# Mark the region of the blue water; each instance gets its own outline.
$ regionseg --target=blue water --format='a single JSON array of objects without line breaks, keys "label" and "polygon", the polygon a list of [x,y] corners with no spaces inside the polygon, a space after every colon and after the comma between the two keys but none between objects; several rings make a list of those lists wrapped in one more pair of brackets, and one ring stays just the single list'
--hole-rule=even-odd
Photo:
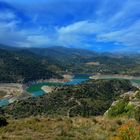
[{"label": "blue water", "polygon": [[46,93],[47,92],[42,91],[44,90],[38,90],[40,91],[36,91],[31,93],[33,97],[41,96],[42,95]]},{"label": "blue water", "polygon": [[[89,76],[84,75],[80,76],[82,75],[77,75],[79,76],[76,76],[70,81],[64,83],[64,85],[76,85],[88,80],[89,80]],[[47,93],[45,92],[41,89],[36,91],[35,91],[31,93],[33,97],[37,97],[45,94]],[[2,99],[4,100],[0,100],[0,106],[8,105],[9,104],[8,99]]]},{"label": "blue water", "polygon": [[76,85],[81,83],[89,79],[90,78],[75,78],[71,80],[72,81],[66,82],[63,84],[65,85]]},{"label": "blue water", "polygon": [[[87,80],[89,80],[89,76],[76,76],[71,80],[69,81],[64,83],[64,87],[66,85],[76,85],[81,83]],[[36,97],[46,94],[46,92],[45,92],[41,89],[36,91],[35,91],[31,93],[32,95],[32,96]]]},{"label": "blue water", "polygon": [[0,107],[3,106],[10,104],[9,103],[8,99],[1,99],[0,102]]}]

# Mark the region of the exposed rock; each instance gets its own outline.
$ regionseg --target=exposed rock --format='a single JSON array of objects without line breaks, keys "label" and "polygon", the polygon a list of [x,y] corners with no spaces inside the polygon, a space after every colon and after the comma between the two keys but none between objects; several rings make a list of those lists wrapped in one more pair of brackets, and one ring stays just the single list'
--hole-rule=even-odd
[{"label": "exposed rock", "polygon": [[130,91],[125,93],[121,95],[120,94],[120,99],[117,100],[113,102],[111,106],[104,114],[104,116],[108,116],[109,111],[114,107],[118,104],[116,103],[122,102],[120,101],[125,101],[126,100],[125,104],[126,102],[126,107],[134,106],[133,107],[133,109],[139,106],[140,106],[140,99],[136,96],[139,96],[136,94],[140,94],[140,91],[134,91],[136,92],[132,91]]}]

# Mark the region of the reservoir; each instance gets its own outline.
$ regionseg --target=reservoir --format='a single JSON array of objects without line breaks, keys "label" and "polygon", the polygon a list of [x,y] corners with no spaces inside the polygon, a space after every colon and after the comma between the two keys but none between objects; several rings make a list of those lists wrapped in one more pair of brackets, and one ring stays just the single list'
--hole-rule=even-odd
[{"label": "reservoir", "polygon": [[27,92],[31,93],[33,95],[31,96],[37,97],[35,96],[40,96],[44,94],[46,94],[46,92],[44,92],[41,88],[41,87],[46,85],[47,86],[55,86],[59,87],[62,86],[75,85],[79,84],[85,81],[89,80],[89,76],[85,75],[77,75],[73,77],[74,78],[69,81],[64,83],[55,83],[47,82],[35,84],[31,85],[27,90]]},{"label": "reservoir", "polygon": [[[58,87],[63,86],[75,85],[80,84],[85,81],[89,80],[90,75],[75,75],[70,81],[63,83],[62,83],[46,82],[33,84],[27,88],[27,92],[29,92],[33,97],[37,97],[45,94],[47,93],[40,88],[43,86],[54,86]],[[140,79],[132,79],[130,80],[133,85],[140,86]],[[7,99],[1,99],[0,102],[0,106],[8,105],[9,104],[9,100]],[[104,77],[100,79],[122,79],[120,78],[106,77],[106,78]]]}]

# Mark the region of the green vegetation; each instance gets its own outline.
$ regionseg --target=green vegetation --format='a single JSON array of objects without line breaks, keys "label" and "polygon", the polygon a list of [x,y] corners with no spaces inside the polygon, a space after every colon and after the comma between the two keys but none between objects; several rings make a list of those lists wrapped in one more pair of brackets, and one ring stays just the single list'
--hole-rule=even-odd
[{"label": "green vegetation", "polygon": [[140,92],[139,90],[136,94],[136,98],[140,100]]},{"label": "green vegetation", "polygon": [[[140,66],[140,57],[136,55],[131,56],[127,56],[116,54],[109,54],[103,53],[105,54],[99,54],[95,52],[91,51],[84,50],[80,49],[73,49],[62,47],[60,47],[56,46],[58,47],[42,48],[32,48],[28,50],[30,51],[38,55],[38,56],[42,56],[48,58],[52,61],[58,64],[65,70],[68,72],[77,73],[87,73],[91,74],[91,73],[95,74],[99,73],[104,74],[123,74],[136,76],[140,76],[140,70],[139,72]],[[97,62],[100,64],[98,65],[88,65],[86,64],[90,62]]]},{"label": "green vegetation", "polygon": [[0,116],[0,128],[2,126],[6,126],[8,123],[5,117],[4,116]]},{"label": "green vegetation", "polygon": [[117,100],[116,103],[113,104],[109,109],[107,113],[108,116],[111,117],[126,116],[130,118],[135,118],[139,123],[140,121],[140,106],[139,108],[140,104],[140,91],[136,91],[136,92],[125,95],[122,97],[120,98],[122,99]]},{"label": "green vegetation", "polygon": [[123,100],[118,101],[115,106],[113,106],[109,109],[108,114],[108,116],[113,117],[115,117],[121,115],[126,115],[130,117],[131,116],[132,117],[135,106],[127,103],[129,103],[129,101],[123,99]]},{"label": "green vegetation", "polygon": [[109,108],[111,104],[117,97],[123,93],[134,89],[129,81],[125,80],[90,80],[82,84],[74,86],[68,86],[60,88],[58,90],[48,94],[38,97],[34,98],[30,98],[26,100],[17,102],[8,106],[4,108],[7,115],[11,115],[13,117],[17,118],[26,117],[34,115],[34,116],[38,115],[42,115],[59,116],[59,115],[64,116],[72,117],[73,116],[86,116],[103,115],[105,111]]},{"label": "green vegetation", "polygon": [[13,50],[8,50],[0,49],[0,82],[3,83],[15,82],[19,83],[20,82],[24,83],[41,79],[48,79],[53,77],[56,78],[60,78],[62,77],[57,74],[56,75],[57,70],[55,73],[53,72],[49,69],[48,69],[50,65],[47,61],[47,59],[44,59],[29,52],[25,50],[18,50],[17,48],[17,51]]},{"label": "green vegetation", "polygon": [[[72,49],[61,47],[41,48],[43,49],[35,48],[26,49],[20,48],[15,48],[11,49],[7,47],[3,47],[0,51],[0,81],[1,83],[10,82],[20,82],[27,83],[31,81],[36,81],[42,79],[48,79],[52,77],[59,78],[61,78],[60,74],[61,75],[67,73],[71,73],[76,74],[74,73],[89,74],[95,74],[99,73],[104,74],[123,74],[136,76],[140,76],[140,70],[139,72],[140,66],[140,57],[138,56],[131,56],[133,57],[125,56],[121,56],[113,54],[99,54],[91,51],[87,51],[79,49]],[[86,64],[90,62],[97,62],[100,64],[98,65],[88,65]]]},{"label": "green vegetation", "polygon": [[[24,99],[18,98],[19,100],[7,106],[0,108],[0,139],[15,140],[36,140],[40,139],[45,140],[95,140],[109,140],[119,139],[128,140],[125,138],[131,137],[132,131],[135,138],[139,138],[140,125],[137,123],[140,122],[140,92],[135,92],[137,89],[132,86],[130,81],[121,79],[106,79],[104,80],[90,80],[78,85],[70,86],[62,86],[62,84],[56,83],[40,83],[37,85],[33,85],[26,90],[29,92],[37,91],[41,89],[42,85],[57,86],[54,92],[37,97],[32,97]],[[15,48],[11,49],[8,48],[4,49],[0,49],[0,83],[7,83],[14,82],[30,84],[35,81],[53,78],[63,78],[59,75],[68,74],[98,74],[96,73],[105,74],[124,74],[136,76],[140,75],[140,56],[124,56],[108,54],[96,54],[98,53],[77,49],[71,49],[60,47],[51,47],[53,48],[31,49],[19,49]],[[97,115],[103,115],[106,111],[108,109],[108,116],[113,118],[100,117]],[[122,96],[125,92],[134,91],[131,96]],[[129,122],[128,118],[135,118],[139,122],[128,123]],[[6,94],[0,91],[1,93],[0,98]],[[117,101],[112,107],[111,105],[116,99]],[[138,80],[133,82],[140,83],[140,81]],[[87,63],[92,64],[87,66]],[[119,121],[118,119],[114,117],[119,117]]]},{"label": "green vegetation", "polygon": [[140,107],[138,106],[137,106],[134,111],[134,117],[139,123],[140,121]]}]

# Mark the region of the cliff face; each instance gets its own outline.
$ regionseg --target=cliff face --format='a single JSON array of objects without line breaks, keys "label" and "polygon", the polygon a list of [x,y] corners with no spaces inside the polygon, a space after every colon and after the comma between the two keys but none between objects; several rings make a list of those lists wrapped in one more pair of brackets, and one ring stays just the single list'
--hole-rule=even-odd
[{"label": "cliff face", "polygon": [[134,92],[134,91],[127,92],[121,95],[120,95],[119,99],[113,102],[111,106],[104,114],[104,116],[112,117],[125,116],[129,117],[130,118],[134,118],[139,121],[140,119],[140,90],[138,90]]}]

